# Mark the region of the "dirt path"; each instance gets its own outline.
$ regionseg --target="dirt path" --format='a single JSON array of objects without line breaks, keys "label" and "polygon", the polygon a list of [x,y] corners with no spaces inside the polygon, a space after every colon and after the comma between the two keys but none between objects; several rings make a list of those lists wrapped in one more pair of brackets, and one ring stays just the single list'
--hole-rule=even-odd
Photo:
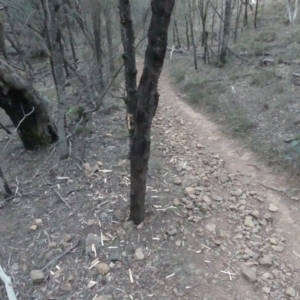
[{"label": "dirt path", "polygon": [[[300,270],[300,210],[300,203],[297,198],[291,199],[285,195],[290,193],[284,175],[272,174],[272,169],[266,167],[256,158],[254,154],[244,149],[239,142],[233,140],[223,135],[216,124],[212,123],[206,116],[192,110],[183,100],[183,96],[176,92],[170,81],[167,74],[163,74],[160,86],[161,101],[159,110],[168,122],[166,126],[167,135],[172,136],[169,141],[174,144],[174,135],[177,143],[184,149],[183,154],[176,157],[177,170],[181,172],[181,178],[190,175],[198,175],[204,181],[212,179],[217,179],[217,185],[212,186],[208,183],[211,188],[206,195],[205,190],[198,189],[199,193],[192,191],[187,198],[193,201],[200,196],[209,204],[219,202],[211,208],[228,212],[219,218],[214,210],[204,228],[204,240],[211,238],[209,231],[213,231],[211,227],[226,231],[225,237],[230,237],[221,256],[212,254],[199,257],[199,269],[205,267],[203,260],[212,264],[215,273],[212,286],[209,282],[207,288],[203,288],[203,283],[193,292],[195,299],[201,294],[207,296],[199,299],[286,299],[298,297],[300,289],[298,274]],[[238,275],[233,277],[231,282],[228,274],[224,290],[224,277],[220,272],[222,268]],[[244,278],[241,277],[241,267],[244,271]],[[215,157],[220,165],[212,162]],[[246,225],[246,219],[254,222]],[[196,240],[193,240],[194,246],[199,246]],[[246,281],[253,281],[252,285]],[[203,212],[207,207],[202,208]]]}]

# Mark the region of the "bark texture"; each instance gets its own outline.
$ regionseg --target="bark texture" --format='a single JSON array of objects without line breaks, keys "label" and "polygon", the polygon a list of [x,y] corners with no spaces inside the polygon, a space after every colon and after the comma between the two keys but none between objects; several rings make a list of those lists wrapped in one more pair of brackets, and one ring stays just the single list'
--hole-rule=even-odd
[{"label": "bark texture", "polygon": [[56,126],[50,116],[49,109],[46,102],[41,97],[25,79],[13,68],[4,61],[0,59],[0,82],[2,83],[0,86],[0,106],[10,118],[16,128],[25,148],[28,150],[33,150],[40,146],[42,146],[56,142],[58,138]]}]

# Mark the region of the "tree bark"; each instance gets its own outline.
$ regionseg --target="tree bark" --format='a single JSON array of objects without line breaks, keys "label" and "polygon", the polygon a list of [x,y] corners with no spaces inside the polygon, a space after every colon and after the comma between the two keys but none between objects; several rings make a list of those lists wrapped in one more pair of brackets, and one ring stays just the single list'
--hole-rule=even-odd
[{"label": "tree bark", "polygon": [[41,97],[23,77],[14,69],[3,60],[0,59],[0,80],[3,84],[0,88],[0,107],[4,109],[7,114],[16,128],[26,150],[33,150],[40,146],[42,146],[56,142],[58,140],[57,129],[50,116],[49,109],[46,102]]},{"label": "tree bark", "polygon": [[0,188],[4,193],[4,199],[6,199],[12,196],[13,194],[7,183],[7,182],[1,169],[1,166],[0,169]]},{"label": "tree bark", "polygon": [[59,26],[59,16],[60,10],[62,6],[61,0],[49,0],[49,10],[45,1],[46,0],[41,0],[43,7],[45,18],[44,22],[46,34],[47,38],[48,48],[51,54],[50,61],[52,72],[57,94],[58,106],[57,124],[58,130],[59,142],[60,158],[65,159],[69,157],[69,153],[68,140],[67,142],[65,127],[66,129],[66,102],[65,81],[63,57],[63,52],[61,40],[63,35]]},{"label": "tree bark", "polygon": [[190,0],[188,0],[189,10],[189,21],[191,37],[192,47],[193,45],[194,61],[194,65],[196,71],[198,69],[197,56],[197,52],[195,40],[194,35],[194,30],[191,7],[190,2]]},{"label": "tree bark", "polygon": [[115,71],[115,66],[114,61],[115,61],[113,53],[114,53],[113,49],[112,34],[112,16],[111,9],[110,7],[104,11],[105,20],[106,30],[106,34],[108,50],[109,55],[111,55],[111,57],[109,57],[109,68],[112,73]]},{"label": "tree bark", "polygon": [[129,136],[129,159],[131,155],[131,147],[134,131],[134,119],[133,117],[136,110],[137,104],[137,71],[136,67],[135,44],[135,35],[131,17],[131,9],[130,2],[125,0],[119,0],[119,6],[121,29],[121,36],[124,52],[122,56],[124,62],[125,70],[125,75],[126,97],[125,103],[127,108],[127,113],[126,117]]},{"label": "tree bark", "polygon": [[255,12],[254,19],[254,29],[258,28],[257,27],[257,16],[258,12],[259,0],[256,0]]},{"label": "tree bark", "polygon": [[[176,0],[151,0],[152,15],[148,32],[148,43],[146,51],[143,72],[138,86],[136,108],[133,115],[134,123],[134,132],[131,147],[131,157],[130,161],[131,169],[130,208],[130,215],[129,219],[138,224],[144,220],[145,212],[146,178],[150,153],[150,147],[151,141],[150,134],[152,122],[159,101],[158,86],[159,77],[163,66],[167,46],[168,34],[168,30],[172,11]],[[120,9],[125,6],[130,8],[128,0],[120,0]]]},{"label": "tree bark", "polygon": [[231,12],[231,0],[226,0],[225,5],[224,27],[223,32],[223,36],[221,48],[220,58],[220,62],[224,64],[226,63],[226,56],[227,46],[229,39],[230,30]]},{"label": "tree bark", "polygon": [[187,15],[185,15],[186,31],[187,48],[188,52],[190,49],[190,45],[189,30],[189,24]]}]

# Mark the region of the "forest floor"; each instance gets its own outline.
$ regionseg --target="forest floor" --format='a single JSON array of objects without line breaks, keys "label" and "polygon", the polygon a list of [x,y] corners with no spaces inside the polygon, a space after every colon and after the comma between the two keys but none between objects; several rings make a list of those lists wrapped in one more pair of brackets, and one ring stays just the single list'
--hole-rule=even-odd
[{"label": "forest floor", "polygon": [[[124,107],[120,105],[108,114],[94,115],[87,134],[85,164],[81,165],[78,159],[72,158],[61,162],[55,147],[26,153],[17,139],[9,142],[4,132],[0,130],[1,166],[8,180],[16,191],[17,197],[13,202],[0,209],[0,264],[11,278],[19,300],[32,299],[87,300],[132,299],[191,299],[211,300],[300,299],[300,239],[299,198],[286,182],[286,173],[277,174],[237,141],[223,134],[220,128],[205,115],[194,111],[183,100],[186,96],[180,93],[172,83],[168,71],[163,71],[159,87],[161,98],[153,126],[153,142],[147,182],[147,216],[144,223],[137,227],[128,221],[129,165],[126,159],[128,148],[127,134],[124,124]],[[82,143],[80,131],[72,140],[72,157],[78,157]],[[0,282],[0,299],[7,299],[4,287]]]}]

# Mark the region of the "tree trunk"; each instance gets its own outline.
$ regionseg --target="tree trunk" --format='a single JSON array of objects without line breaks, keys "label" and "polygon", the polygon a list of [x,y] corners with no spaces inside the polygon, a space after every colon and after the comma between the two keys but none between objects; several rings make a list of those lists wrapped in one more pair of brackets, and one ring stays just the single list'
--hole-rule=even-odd
[{"label": "tree trunk", "polygon": [[0,107],[4,109],[7,114],[16,128],[26,150],[33,150],[40,146],[42,146],[56,142],[58,140],[57,129],[53,121],[51,120],[47,104],[25,79],[3,60],[0,59],[0,81],[4,84],[0,88]]},{"label": "tree trunk", "polygon": [[177,43],[179,50],[181,48],[181,44],[179,34],[177,23],[176,19],[174,19],[175,33],[176,33]]},{"label": "tree trunk", "polygon": [[223,36],[221,48],[220,58],[220,62],[224,64],[226,63],[226,56],[227,46],[229,39],[230,30],[231,12],[231,0],[226,0],[225,5],[224,27],[223,32]]},{"label": "tree trunk", "polygon": [[125,103],[127,108],[127,113],[126,117],[129,136],[129,159],[131,156],[131,148],[134,131],[135,124],[134,123],[134,114],[136,110],[137,104],[137,78],[136,80],[137,72],[136,66],[135,47],[135,35],[131,17],[131,11],[130,2],[125,0],[119,0],[119,8],[121,28],[121,36],[124,52],[122,56],[124,62],[125,70],[125,75],[126,97]]},{"label": "tree trunk", "polygon": [[109,61],[109,68],[112,73],[115,71],[115,67],[114,60],[115,62],[114,55],[113,45],[112,38],[112,19],[111,8],[109,7],[104,11],[106,30],[106,34],[108,50],[109,56],[110,54]]},{"label": "tree trunk", "polygon": [[255,12],[254,19],[254,29],[258,28],[257,27],[257,18],[258,10],[259,0],[256,0]]},{"label": "tree trunk", "polygon": [[49,9],[47,6],[48,3],[45,3],[45,0],[42,0],[43,9],[45,18],[44,23],[46,31],[47,41],[49,50],[51,54],[50,61],[52,72],[57,94],[58,106],[57,124],[58,130],[59,142],[60,158],[64,159],[69,157],[69,153],[68,140],[67,142],[65,127],[66,129],[66,103],[65,80],[63,58],[63,50],[61,46],[61,42],[62,36],[61,30],[59,26],[59,11],[62,6],[61,0],[49,0]]},{"label": "tree trunk", "polygon": [[4,194],[4,199],[6,199],[12,197],[13,194],[7,183],[7,182],[1,169],[1,166],[0,168],[0,190],[2,190]]},{"label": "tree trunk", "polygon": [[189,10],[189,22],[190,26],[191,40],[193,48],[194,58],[194,65],[196,71],[198,69],[197,58],[197,50],[195,41],[194,34],[193,22],[191,9],[190,0],[188,0]]},{"label": "tree trunk", "polygon": [[245,0],[245,5],[244,18],[243,25],[245,26],[247,25],[248,17],[248,6],[249,0]]},{"label": "tree trunk", "polygon": [[[158,81],[163,65],[167,47],[168,31],[171,15],[176,0],[151,0],[152,15],[148,32],[148,43],[145,55],[144,67],[138,88],[137,97],[137,105],[134,114],[134,133],[131,148],[131,158],[130,162],[131,168],[130,208],[130,215],[129,219],[138,224],[144,220],[145,214],[145,206],[146,178],[150,153],[150,133],[152,121],[155,114],[159,99],[158,88]],[[129,3],[129,0],[120,0],[120,6]]]},{"label": "tree trunk", "polygon": [[186,29],[186,33],[187,47],[188,52],[190,49],[190,45],[189,30],[189,24],[187,16],[185,14]]},{"label": "tree trunk", "polygon": [[242,10],[242,3],[239,2],[241,1],[238,1],[237,8],[236,12],[237,11],[235,26],[234,37],[234,43],[238,42],[237,41],[238,27],[239,27],[240,17]]},{"label": "tree trunk", "polygon": [[0,22],[0,49],[4,58],[7,60],[8,60],[8,57],[6,51],[5,38],[4,27],[2,22]]},{"label": "tree trunk", "polygon": [[100,2],[93,1],[93,10],[92,14],[93,28],[95,47],[95,54],[98,66],[99,85],[101,92],[104,88],[103,67],[103,52],[102,48],[101,31],[101,6]]}]

